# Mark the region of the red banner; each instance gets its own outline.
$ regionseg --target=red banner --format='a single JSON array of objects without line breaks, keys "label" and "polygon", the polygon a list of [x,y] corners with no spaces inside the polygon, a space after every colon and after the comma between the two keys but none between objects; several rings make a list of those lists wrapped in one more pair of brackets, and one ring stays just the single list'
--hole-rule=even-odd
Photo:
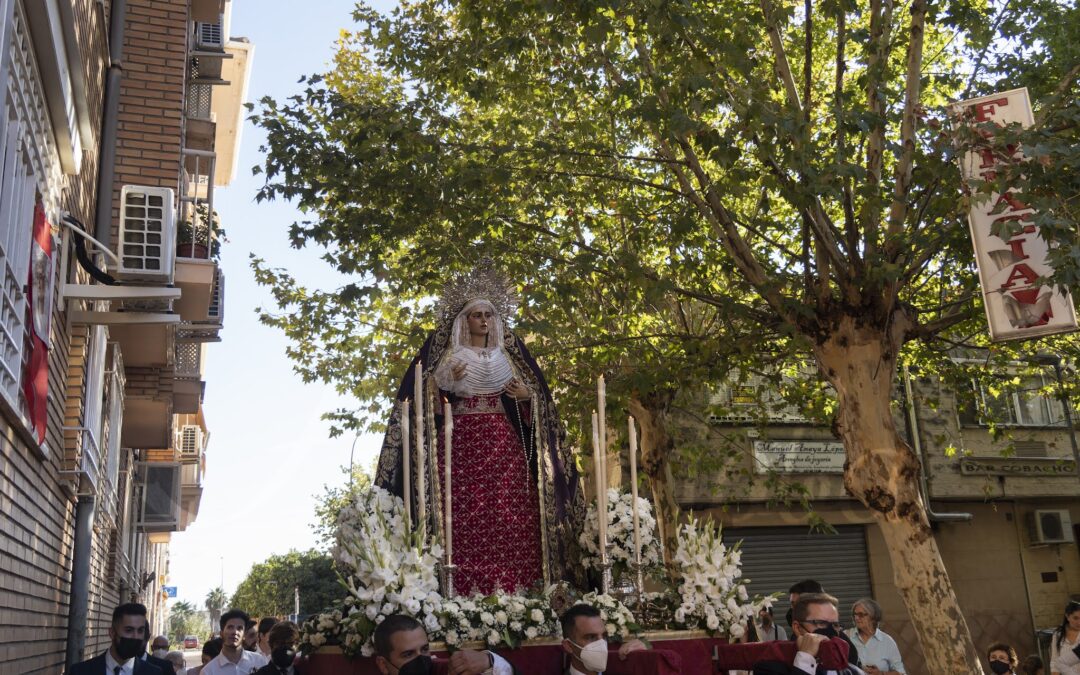
[{"label": "red banner", "polygon": [[53,239],[51,227],[46,218],[43,206],[40,202],[35,206],[32,245],[27,288],[27,317],[28,345],[31,351],[23,377],[23,390],[32,427],[39,443],[43,443],[46,435],[48,388],[48,356],[52,309],[53,255]]}]

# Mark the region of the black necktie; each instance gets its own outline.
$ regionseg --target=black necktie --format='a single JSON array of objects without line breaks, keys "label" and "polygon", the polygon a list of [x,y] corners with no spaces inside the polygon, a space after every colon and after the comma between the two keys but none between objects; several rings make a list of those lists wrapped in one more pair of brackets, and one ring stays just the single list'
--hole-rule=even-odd
[{"label": "black necktie", "polygon": [[122,671],[122,666],[118,665],[113,669],[115,675],[120,675]]}]

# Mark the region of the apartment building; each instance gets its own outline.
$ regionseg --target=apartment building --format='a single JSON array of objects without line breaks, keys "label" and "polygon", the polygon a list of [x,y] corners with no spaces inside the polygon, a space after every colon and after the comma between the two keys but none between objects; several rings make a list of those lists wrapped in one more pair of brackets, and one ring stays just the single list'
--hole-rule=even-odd
[{"label": "apartment building", "polygon": [[209,435],[202,406],[205,351],[220,339],[224,314],[224,278],[218,265],[220,225],[213,194],[234,176],[252,44],[230,37],[230,2],[221,0],[0,0],[0,262],[0,621],[0,673],[54,673],[105,648],[111,610],[117,603],[134,600],[147,604],[157,630],[164,623],[169,534],[185,529],[198,515]]},{"label": "apartment building", "polygon": [[[1045,647],[1045,630],[1058,626],[1066,600],[1080,598],[1080,499],[1074,401],[1067,405],[1046,392],[1060,372],[1049,360],[1037,373],[988,372],[958,388],[916,373],[903,373],[894,390],[896,424],[922,460],[924,493],[928,498],[934,535],[978,649],[1000,640],[1014,645],[1023,657]],[[733,463],[710,475],[698,475],[680,483],[677,498],[684,509],[710,513],[724,524],[725,540],[743,542],[743,569],[753,593],[784,593],[775,611],[781,623],[787,608],[786,588],[802,579],[815,578],[841,600],[841,620],[852,626],[851,602],[870,595],[883,604],[885,619],[881,629],[896,638],[912,675],[927,674],[912,621],[893,583],[893,570],[885,543],[869,512],[846,493],[842,481],[845,451],[828,426],[816,423],[793,406],[777,405],[761,420],[760,401],[777,400],[764,379],[752,378],[746,384],[722,387],[712,398],[712,418],[681,416],[677,423],[681,443],[709,443],[738,451]],[[810,532],[808,513],[797,504],[787,506],[774,502],[776,491],[763,480],[770,466],[782,480],[802,483],[817,515],[836,530],[831,534]],[[1011,392],[999,385],[1014,377],[1022,377],[1020,388]],[[757,479],[747,488],[746,475]]]}]

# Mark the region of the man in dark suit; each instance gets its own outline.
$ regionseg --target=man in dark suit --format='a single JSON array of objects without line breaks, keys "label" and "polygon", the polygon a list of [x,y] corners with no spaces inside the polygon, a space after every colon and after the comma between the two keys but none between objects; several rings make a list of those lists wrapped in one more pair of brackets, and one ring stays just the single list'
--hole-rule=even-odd
[{"label": "man in dark suit", "polygon": [[852,663],[840,670],[827,670],[818,667],[817,657],[820,645],[834,637],[841,637],[842,626],[839,621],[838,601],[835,597],[823,593],[817,594],[801,594],[793,609],[792,616],[792,628],[796,640],[797,652],[791,665],[777,661],[765,661],[755,664],[753,670],[754,675],[866,675],[863,671]]},{"label": "man in dark suit", "polygon": [[109,631],[111,644],[108,650],[94,658],[72,665],[67,671],[67,675],[164,675],[161,669],[150,663],[143,661],[140,657],[146,653],[146,645],[148,634],[147,612],[144,605],[136,603],[129,603],[118,606],[114,611]]}]

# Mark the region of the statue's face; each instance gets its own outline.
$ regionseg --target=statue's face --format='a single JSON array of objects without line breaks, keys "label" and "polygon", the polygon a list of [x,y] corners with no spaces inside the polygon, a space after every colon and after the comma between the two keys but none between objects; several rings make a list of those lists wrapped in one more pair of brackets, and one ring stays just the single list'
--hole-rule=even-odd
[{"label": "statue's face", "polygon": [[492,323],[495,319],[494,314],[490,308],[480,306],[470,311],[466,317],[470,334],[474,336],[484,336],[488,335]]}]

